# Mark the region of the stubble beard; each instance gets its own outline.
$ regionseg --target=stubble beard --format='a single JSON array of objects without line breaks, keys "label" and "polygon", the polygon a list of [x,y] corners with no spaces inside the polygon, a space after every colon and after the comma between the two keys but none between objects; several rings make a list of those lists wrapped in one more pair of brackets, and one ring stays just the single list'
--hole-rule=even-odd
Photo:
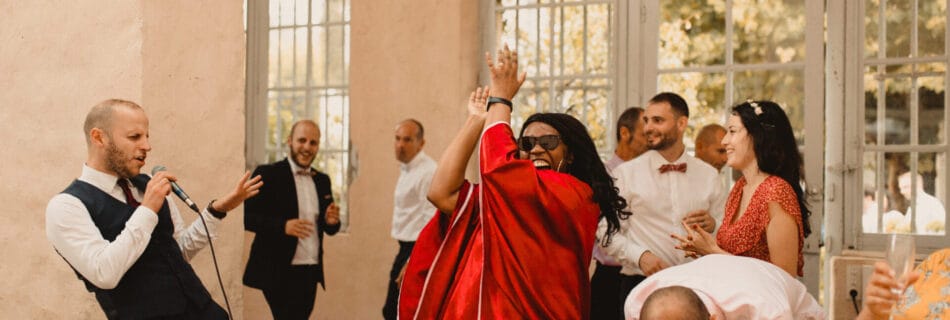
[{"label": "stubble beard", "polygon": [[110,142],[107,148],[107,155],[106,164],[111,171],[117,174],[120,178],[124,178],[128,179],[133,177],[136,175],[128,168],[127,164],[130,157],[122,151],[112,142]]}]

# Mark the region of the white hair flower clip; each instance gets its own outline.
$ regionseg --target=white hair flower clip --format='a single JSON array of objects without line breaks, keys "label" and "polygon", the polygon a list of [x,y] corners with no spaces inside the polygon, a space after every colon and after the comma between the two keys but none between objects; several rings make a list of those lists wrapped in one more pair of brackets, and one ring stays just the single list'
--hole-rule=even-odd
[{"label": "white hair flower clip", "polygon": [[758,103],[750,99],[751,100],[747,100],[747,104],[748,102],[752,107],[754,110],[754,112],[757,116],[762,114],[763,111],[762,110]]}]

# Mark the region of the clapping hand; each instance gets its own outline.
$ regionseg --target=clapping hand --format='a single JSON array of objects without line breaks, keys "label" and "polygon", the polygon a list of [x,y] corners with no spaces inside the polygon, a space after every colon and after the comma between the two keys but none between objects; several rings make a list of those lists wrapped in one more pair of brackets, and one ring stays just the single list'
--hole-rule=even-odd
[{"label": "clapping hand", "polygon": [[486,62],[491,75],[491,80],[490,91],[493,96],[511,100],[524,82],[526,78],[526,73],[522,72],[519,76],[518,71],[517,51],[510,51],[506,43],[503,49],[499,49],[497,53],[497,62],[493,62],[491,56],[487,51],[485,54]]},{"label": "clapping hand", "polygon": [[670,236],[681,243],[674,248],[685,251],[685,256],[695,258],[704,255],[714,253],[725,253],[722,249],[717,246],[716,239],[697,224],[690,225],[683,221],[682,224],[686,231],[686,235],[671,234]]},{"label": "clapping hand", "polygon": [[486,105],[490,90],[488,86],[484,87],[485,88],[480,87],[476,88],[476,90],[471,93],[467,106],[470,115],[479,117],[484,118],[486,111]]}]

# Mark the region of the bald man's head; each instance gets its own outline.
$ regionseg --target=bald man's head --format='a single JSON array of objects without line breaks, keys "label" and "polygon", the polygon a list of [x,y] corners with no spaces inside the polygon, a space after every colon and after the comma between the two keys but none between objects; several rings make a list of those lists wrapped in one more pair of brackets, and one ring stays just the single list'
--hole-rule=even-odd
[{"label": "bald man's head", "polygon": [[108,99],[94,106],[87,114],[83,128],[87,146],[91,143],[91,132],[93,128],[97,128],[108,134],[110,133],[113,125],[113,118],[116,108],[126,108],[138,110],[143,109],[137,104],[130,101],[119,99]]},{"label": "bald man's head", "polygon": [[680,286],[671,286],[656,290],[647,297],[641,309],[639,318],[642,320],[663,319],[674,320],[706,320],[710,319],[710,313],[701,299],[692,289]]}]

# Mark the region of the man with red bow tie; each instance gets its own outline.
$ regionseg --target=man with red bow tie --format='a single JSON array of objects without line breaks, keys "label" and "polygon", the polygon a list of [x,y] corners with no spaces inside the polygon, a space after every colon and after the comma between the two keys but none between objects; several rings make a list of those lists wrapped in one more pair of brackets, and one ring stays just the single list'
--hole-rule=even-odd
[{"label": "man with red bow tie", "polygon": [[[645,132],[649,151],[640,156],[617,167],[613,171],[621,196],[625,198],[633,215],[629,219],[621,221],[621,230],[603,250],[617,259],[624,266],[621,270],[621,292],[624,296],[646,277],[667,267],[691,261],[674,248],[675,242],[669,235],[673,233],[682,234],[682,221],[691,225],[695,224],[712,233],[722,218],[727,193],[718,177],[718,171],[708,164],[687,154],[682,139],[688,123],[689,112],[685,99],[674,93],[665,92],[656,95],[649,102],[643,116]],[[602,236],[606,229],[606,223],[602,221],[597,235]]]}]

